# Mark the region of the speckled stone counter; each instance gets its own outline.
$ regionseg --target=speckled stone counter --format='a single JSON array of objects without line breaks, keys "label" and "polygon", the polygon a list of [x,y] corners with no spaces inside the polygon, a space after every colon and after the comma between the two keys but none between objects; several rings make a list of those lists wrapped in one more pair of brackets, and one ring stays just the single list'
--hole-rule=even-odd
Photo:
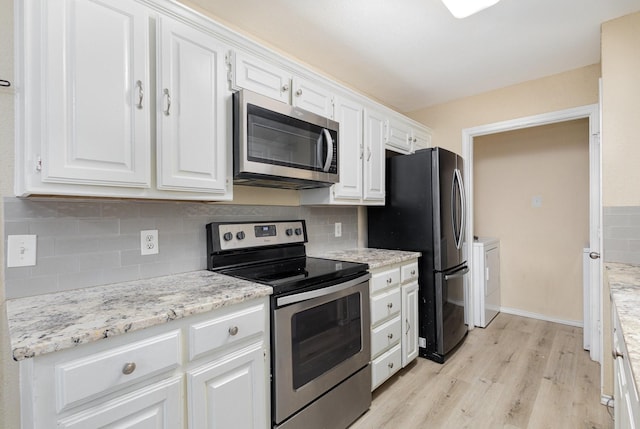
[{"label": "speckled stone counter", "polygon": [[616,308],[620,322],[621,327],[629,355],[632,370],[637,388],[640,387],[640,266],[634,265],[614,263],[606,263],[605,268],[607,271],[612,300]]},{"label": "speckled stone counter", "polygon": [[64,349],[164,323],[173,320],[205,312],[244,301],[269,295],[273,292],[271,287],[202,270],[194,272],[62,292],[6,301],[13,359],[20,360]]},{"label": "speckled stone counter", "polygon": [[421,252],[391,250],[368,248],[361,248],[357,249],[340,250],[324,252],[324,253],[312,255],[310,256],[322,257],[350,262],[365,263],[369,264],[370,269],[374,269],[393,264],[405,262],[412,259],[415,259],[421,256]]}]

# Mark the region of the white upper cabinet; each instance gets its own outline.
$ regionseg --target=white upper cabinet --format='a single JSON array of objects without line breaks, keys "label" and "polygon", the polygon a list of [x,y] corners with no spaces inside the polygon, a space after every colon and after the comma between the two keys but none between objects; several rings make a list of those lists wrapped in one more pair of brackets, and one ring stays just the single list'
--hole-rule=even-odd
[{"label": "white upper cabinet", "polygon": [[411,153],[413,148],[412,143],[411,128],[408,122],[405,121],[400,118],[393,117],[388,119],[387,134],[385,137],[386,145],[399,150],[405,153]]},{"label": "white upper cabinet", "polygon": [[[41,148],[39,166],[43,182],[76,183],[142,187],[150,187],[150,97],[148,60],[149,56],[149,14],[147,8],[137,3],[125,0],[105,1],[75,0],[49,0],[43,3],[42,26],[35,34],[42,34],[38,70],[25,70],[26,74],[42,72],[41,97],[35,97],[42,103],[41,122],[29,124],[42,129],[32,132],[35,140],[40,132]],[[28,6],[39,7],[30,1]]]},{"label": "white upper cabinet", "polygon": [[334,197],[338,199],[354,200],[359,202],[362,197],[363,181],[362,170],[363,172],[363,155],[364,151],[363,130],[363,106],[355,101],[342,97],[336,97],[335,108],[336,116],[335,120],[339,122],[339,152],[340,182],[334,185]]},{"label": "white upper cabinet", "polygon": [[291,73],[273,64],[252,56],[241,51],[234,51],[230,53],[231,74],[230,72],[231,85],[233,89],[239,89],[243,88],[275,99],[286,103],[290,103],[291,85]]},{"label": "white upper cabinet", "polygon": [[372,109],[366,109],[365,114],[364,145],[365,143],[364,164],[363,200],[383,204],[385,199],[385,147],[384,143],[385,129],[385,117],[380,113]]},{"label": "white upper cabinet", "polygon": [[227,150],[226,131],[228,124],[223,91],[226,85],[225,49],[212,37],[171,18],[160,17],[158,21],[158,79],[157,112],[158,133],[157,142],[157,166],[158,188],[199,191],[224,194],[226,190],[226,158]]},{"label": "white upper cabinet", "polygon": [[386,148],[392,151],[403,153],[412,153],[420,149],[431,147],[431,131],[427,128],[413,121],[408,118],[398,114],[392,114],[389,118],[387,124],[387,129],[385,138]]},{"label": "white upper cabinet", "polygon": [[317,114],[321,116],[334,119],[334,112],[333,97],[326,87],[301,78],[294,78],[293,82],[292,105]]},{"label": "white upper cabinet", "polygon": [[[211,200],[228,200],[232,198],[231,173],[232,156],[227,137],[230,133],[231,94],[226,83],[225,47],[201,27],[191,26],[163,14],[144,3],[128,0],[25,0],[17,11],[18,74],[24,90],[19,93],[16,153],[16,194],[22,196],[42,194],[87,196]],[[156,116],[157,131],[153,133],[151,117]]]}]

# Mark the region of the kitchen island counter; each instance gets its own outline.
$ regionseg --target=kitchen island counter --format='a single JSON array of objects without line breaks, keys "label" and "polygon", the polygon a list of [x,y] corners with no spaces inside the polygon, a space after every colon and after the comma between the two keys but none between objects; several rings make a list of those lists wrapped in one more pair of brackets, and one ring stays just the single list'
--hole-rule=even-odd
[{"label": "kitchen island counter", "polygon": [[617,263],[606,263],[605,267],[610,287],[612,303],[615,305],[623,335],[624,340],[627,348],[636,388],[640,387],[640,266],[636,265]]},{"label": "kitchen island counter", "polygon": [[358,249],[338,250],[334,250],[312,255],[313,256],[359,263],[367,263],[371,270],[393,264],[405,262],[422,256],[420,252],[368,248],[356,248]]},{"label": "kitchen island counter", "polygon": [[146,328],[189,316],[214,310],[219,308],[272,294],[272,287],[203,270],[193,272],[61,292],[17,299],[7,301],[8,324],[13,358],[17,361]]}]

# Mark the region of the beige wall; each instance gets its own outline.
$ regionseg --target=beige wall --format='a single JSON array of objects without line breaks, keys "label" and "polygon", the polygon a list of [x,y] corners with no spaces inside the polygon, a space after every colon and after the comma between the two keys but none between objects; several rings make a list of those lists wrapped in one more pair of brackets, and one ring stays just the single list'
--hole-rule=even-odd
[{"label": "beige wall", "polygon": [[597,64],[540,79],[508,87],[409,113],[410,117],[429,126],[433,132],[433,144],[461,154],[461,134],[463,129],[534,115],[562,110],[569,108],[598,103],[598,80],[600,76],[600,65]]},{"label": "beige wall", "polygon": [[[499,237],[501,246],[501,290],[502,306],[559,320],[582,322],[582,249],[589,240],[589,125],[587,119],[584,119],[479,137],[474,139],[474,233],[479,236]],[[531,200],[535,195],[543,198],[541,207],[533,209]]]},{"label": "beige wall", "polygon": [[601,37],[602,51],[602,86],[603,108],[602,128],[603,206],[640,206],[640,169],[638,165],[640,158],[640,134],[637,129],[640,118],[640,13],[635,13],[603,24]]}]

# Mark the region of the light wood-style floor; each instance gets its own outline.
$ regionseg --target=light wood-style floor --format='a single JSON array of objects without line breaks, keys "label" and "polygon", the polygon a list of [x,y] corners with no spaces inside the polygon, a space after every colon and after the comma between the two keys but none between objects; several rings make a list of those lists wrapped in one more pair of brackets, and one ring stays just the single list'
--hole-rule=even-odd
[{"label": "light wood-style floor", "polygon": [[588,352],[582,349],[582,329],[563,325],[500,313],[485,329],[477,328],[470,332],[462,345],[443,366],[420,357],[373,392],[373,402],[370,410],[352,425],[349,429],[414,428],[445,429],[474,428],[583,429],[613,428],[613,420],[607,407],[600,404],[600,365],[590,360]]}]

